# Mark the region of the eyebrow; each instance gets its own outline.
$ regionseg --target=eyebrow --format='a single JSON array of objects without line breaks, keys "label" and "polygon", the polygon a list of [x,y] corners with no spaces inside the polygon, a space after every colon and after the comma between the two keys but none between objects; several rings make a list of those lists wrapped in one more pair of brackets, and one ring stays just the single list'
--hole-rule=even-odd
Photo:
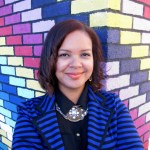
[{"label": "eyebrow", "polygon": [[[70,52],[70,50],[64,49],[59,49],[59,51],[65,51]],[[83,49],[80,51],[91,51],[93,49]]]}]

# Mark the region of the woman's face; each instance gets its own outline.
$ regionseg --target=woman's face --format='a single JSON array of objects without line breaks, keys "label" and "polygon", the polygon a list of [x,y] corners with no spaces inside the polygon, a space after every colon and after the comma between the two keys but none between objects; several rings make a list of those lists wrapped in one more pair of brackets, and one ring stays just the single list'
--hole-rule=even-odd
[{"label": "woman's face", "polygon": [[93,70],[93,59],[92,46],[92,42],[90,38],[87,33],[82,31],[76,30],[67,35],[60,48],[58,52],[58,58],[56,64],[56,76],[58,80],[58,85],[60,90],[65,90],[78,89],[83,89],[86,81],[89,79],[92,74]]}]

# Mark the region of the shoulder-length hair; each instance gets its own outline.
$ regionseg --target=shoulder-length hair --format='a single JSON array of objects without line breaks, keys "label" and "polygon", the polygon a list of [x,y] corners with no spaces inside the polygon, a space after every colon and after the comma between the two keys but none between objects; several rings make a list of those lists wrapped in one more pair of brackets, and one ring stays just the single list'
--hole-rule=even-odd
[{"label": "shoulder-length hair", "polygon": [[40,84],[43,89],[50,93],[57,88],[58,88],[58,82],[55,74],[56,70],[56,65],[58,53],[58,51],[62,44],[66,36],[70,33],[74,31],[79,30],[87,33],[91,39],[92,43],[92,49],[94,62],[94,66],[92,76],[92,81],[88,81],[94,91],[96,91],[102,87],[101,80],[104,78],[102,66],[99,64],[104,61],[102,53],[102,47],[98,37],[94,30],[89,27],[81,22],[76,20],[67,20],[62,22],[61,22],[53,26],[48,33],[44,44],[41,56],[39,69],[38,72],[38,79]]}]

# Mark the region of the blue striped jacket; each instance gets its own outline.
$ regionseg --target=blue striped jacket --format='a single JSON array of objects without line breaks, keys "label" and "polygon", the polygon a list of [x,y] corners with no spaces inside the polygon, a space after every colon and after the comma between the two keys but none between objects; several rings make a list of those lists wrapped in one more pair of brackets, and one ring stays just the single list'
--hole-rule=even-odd
[{"label": "blue striped jacket", "polygon": [[[94,93],[89,86],[88,88],[88,97],[89,95],[88,110],[88,142],[87,149],[90,150],[144,150],[143,145],[139,137],[135,127],[128,111],[124,104],[121,101],[115,94],[112,94],[105,91],[102,91]],[[65,150],[64,146],[59,129],[59,125],[57,121],[55,106],[55,94],[51,98],[48,94],[44,94],[46,95],[40,97],[34,98],[25,102],[20,105],[18,110],[19,116],[14,130],[13,139],[12,150]]]}]

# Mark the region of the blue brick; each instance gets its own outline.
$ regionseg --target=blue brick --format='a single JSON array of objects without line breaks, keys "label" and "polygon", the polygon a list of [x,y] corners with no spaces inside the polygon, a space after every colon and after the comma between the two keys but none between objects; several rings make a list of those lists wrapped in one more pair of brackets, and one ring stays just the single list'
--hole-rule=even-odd
[{"label": "blue brick", "polygon": [[16,112],[17,112],[17,106],[15,104],[5,101],[4,102],[4,107],[9,110]]},{"label": "blue brick", "polygon": [[71,2],[63,2],[59,3],[56,4],[52,5],[51,5],[47,7],[44,7],[43,10],[43,18],[47,18],[51,17],[64,15],[69,14],[71,13],[71,9],[70,8]]},{"label": "blue brick", "polygon": [[16,121],[18,116],[18,114],[13,112],[12,113],[12,119]]},{"label": "blue brick", "polygon": [[23,98],[17,97],[19,96],[10,95],[10,102],[14,103],[14,104],[18,105],[22,102],[25,102],[25,99]]},{"label": "blue brick", "polygon": [[5,117],[6,121],[6,124],[14,128],[16,123],[16,122],[9,118]]},{"label": "blue brick", "polygon": [[5,83],[9,83],[9,77],[6,75],[1,75],[0,73],[0,82]]},{"label": "blue brick", "polygon": [[45,5],[51,4],[55,2],[55,0],[32,0],[31,3],[32,9],[35,8]]},{"label": "blue brick", "polygon": [[14,86],[3,84],[3,91],[5,91],[9,93],[14,94],[16,95],[17,93],[17,88]]},{"label": "blue brick", "polygon": [[0,90],[2,90],[2,84],[0,82]]},{"label": "blue brick", "polygon": [[6,145],[0,141],[0,150],[8,150],[8,149]]},{"label": "blue brick", "polygon": [[7,93],[3,92],[0,91],[0,99],[6,100],[9,101],[9,95]]}]

